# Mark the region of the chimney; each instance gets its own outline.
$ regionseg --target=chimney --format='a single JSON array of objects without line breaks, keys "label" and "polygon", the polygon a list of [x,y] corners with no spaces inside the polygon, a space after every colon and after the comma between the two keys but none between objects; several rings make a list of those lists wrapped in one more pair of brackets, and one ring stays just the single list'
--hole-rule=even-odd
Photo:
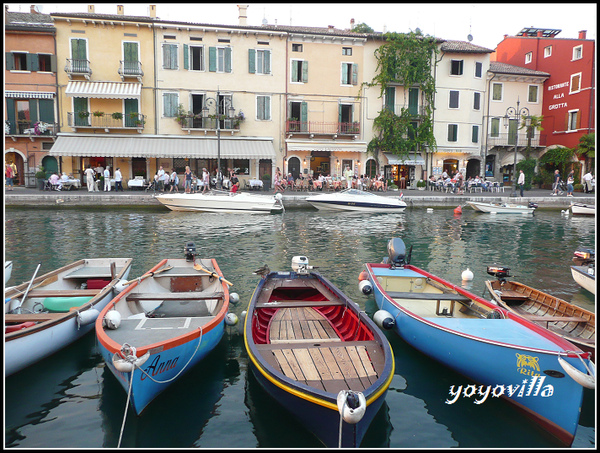
[{"label": "chimney", "polygon": [[239,10],[239,16],[238,14],[239,24],[241,26],[246,26],[247,24],[247,10],[248,6],[247,4],[243,4],[241,5],[237,5]]},{"label": "chimney", "polygon": [[156,5],[149,5],[149,16],[153,18],[156,18]]},{"label": "chimney", "polygon": [[88,8],[88,12],[89,14],[93,14],[95,13],[95,9],[94,5],[88,5],[87,10]]},{"label": "chimney", "polygon": [[124,9],[123,5],[117,5],[117,14],[122,15],[124,15]]},{"label": "chimney", "polygon": [[355,26],[355,22],[354,18],[351,18],[350,21],[350,29],[353,30]]},{"label": "chimney", "polygon": [[329,33],[333,33],[334,31],[334,25],[328,25],[328,31]]},{"label": "chimney", "polygon": [[583,40],[587,39],[586,38],[586,34],[587,30],[581,30],[580,32],[579,30],[579,35],[578,39]]}]

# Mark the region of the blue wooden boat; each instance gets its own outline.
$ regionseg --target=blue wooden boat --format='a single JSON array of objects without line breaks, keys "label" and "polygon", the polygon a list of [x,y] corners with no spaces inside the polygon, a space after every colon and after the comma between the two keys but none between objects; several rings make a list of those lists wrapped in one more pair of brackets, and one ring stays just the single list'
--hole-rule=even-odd
[{"label": "blue wooden boat", "polygon": [[262,387],[279,403],[288,410],[327,447],[358,447],[373,418],[383,403],[394,372],[393,357],[389,343],[382,332],[358,306],[319,273],[311,272],[307,257],[293,257],[292,272],[271,272],[259,281],[251,300],[245,317],[244,338],[253,373]]},{"label": "blue wooden boat", "polygon": [[228,284],[214,259],[201,259],[192,254],[184,259],[165,259],[139,278],[130,282],[104,309],[96,321],[96,332],[100,351],[109,369],[126,391],[131,404],[138,416],[151,401],[211,352],[221,340],[225,328],[230,298]]},{"label": "blue wooden boat", "polygon": [[[411,251],[407,255],[405,245],[401,239],[395,238],[388,243],[388,256],[383,263],[367,263],[359,278],[359,286],[364,294],[373,293],[379,310],[373,317],[384,328],[392,328],[410,345],[479,384],[476,389],[490,389],[492,397],[502,397],[523,411],[563,445],[569,446],[573,442],[579,419],[583,395],[583,386],[595,388],[595,368],[590,359],[590,354],[551,332],[492,303],[423,270],[409,264]],[[463,383],[457,382],[456,388]]]}]

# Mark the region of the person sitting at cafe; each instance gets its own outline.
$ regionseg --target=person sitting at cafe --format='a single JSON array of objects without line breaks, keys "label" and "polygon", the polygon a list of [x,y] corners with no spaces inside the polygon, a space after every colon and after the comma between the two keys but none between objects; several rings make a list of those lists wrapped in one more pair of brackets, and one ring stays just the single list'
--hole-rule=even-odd
[{"label": "person sitting at cafe", "polygon": [[235,193],[239,190],[240,182],[237,176],[238,175],[233,174],[230,178],[231,187],[230,192]]},{"label": "person sitting at cafe", "polygon": [[54,173],[50,176],[49,181],[53,187],[57,185],[56,190],[62,190],[62,183],[57,173]]}]

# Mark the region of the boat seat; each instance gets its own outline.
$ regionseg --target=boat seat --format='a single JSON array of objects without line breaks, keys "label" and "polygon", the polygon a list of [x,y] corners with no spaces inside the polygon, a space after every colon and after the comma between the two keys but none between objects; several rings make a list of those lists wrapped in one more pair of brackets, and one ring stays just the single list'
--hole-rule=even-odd
[{"label": "boat seat", "polygon": [[425,293],[388,291],[387,294],[391,297],[395,299],[402,299],[425,300],[447,300],[463,302],[468,302],[472,300],[467,297],[460,294],[450,293]]},{"label": "boat seat", "polygon": [[204,317],[211,316],[210,311],[205,301],[172,300],[165,300],[156,308],[147,313],[148,318],[196,317]]},{"label": "boat seat", "polygon": [[523,316],[528,320],[536,322],[589,322],[589,320],[579,317],[573,316],[569,317],[565,316],[544,316],[528,315]]}]

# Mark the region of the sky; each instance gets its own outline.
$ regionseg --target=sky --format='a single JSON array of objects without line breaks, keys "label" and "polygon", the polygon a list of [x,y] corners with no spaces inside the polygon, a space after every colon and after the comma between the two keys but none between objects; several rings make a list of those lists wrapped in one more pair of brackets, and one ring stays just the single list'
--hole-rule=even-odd
[{"label": "sky", "polygon": [[[515,35],[525,27],[560,29],[559,38],[577,38],[579,30],[587,30],[587,39],[596,39],[597,19],[597,3],[591,3],[417,3],[413,4],[397,3],[248,3],[247,25],[260,26],[265,18],[269,24],[323,27],[332,25],[340,29],[349,28],[351,18],[357,23],[365,23],[376,31],[410,32],[418,28],[425,34],[444,39],[467,41],[470,34],[473,38],[472,43],[494,50],[505,34]],[[148,16],[148,4],[157,4],[157,17],[164,20],[225,25],[238,25],[238,3],[122,3],[126,15]],[[42,13],[63,12],[87,12],[87,3],[71,3],[67,4],[40,4]],[[95,12],[101,14],[117,14],[117,3],[95,4]],[[29,12],[31,4],[8,4],[10,12]]]}]

